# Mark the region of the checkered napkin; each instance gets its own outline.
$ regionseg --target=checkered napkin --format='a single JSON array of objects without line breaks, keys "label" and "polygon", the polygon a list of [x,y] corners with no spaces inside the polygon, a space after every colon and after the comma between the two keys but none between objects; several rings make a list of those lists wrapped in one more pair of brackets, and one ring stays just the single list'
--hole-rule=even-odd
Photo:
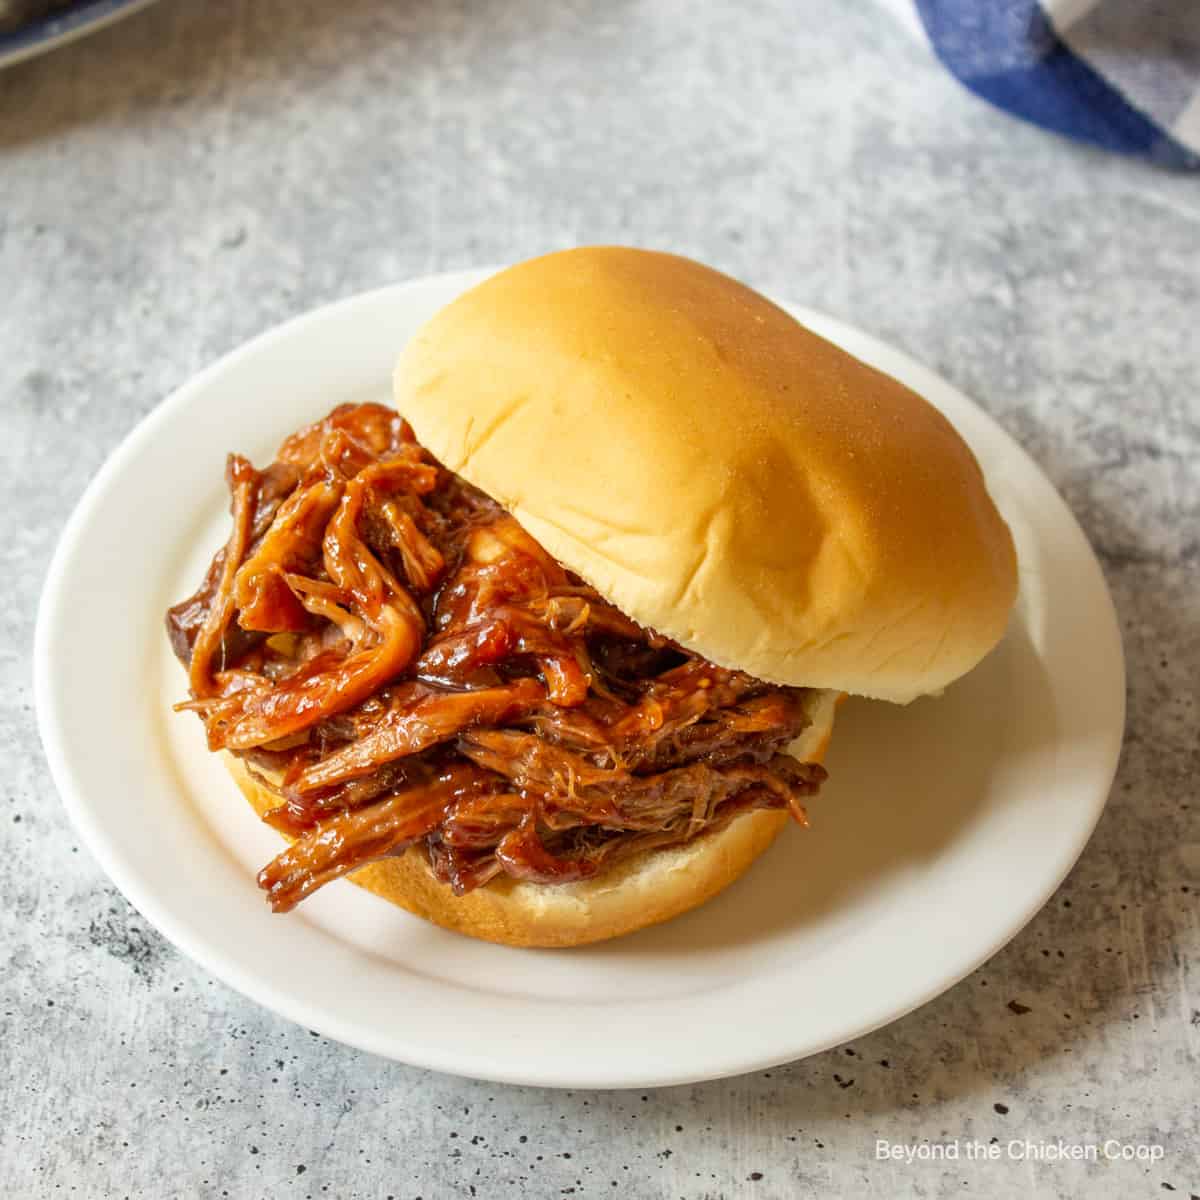
[{"label": "checkered napkin", "polygon": [[1045,128],[1114,151],[1142,156],[1169,167],[1200,169],[1200,0],[881,0],[921,38],[965,87],[1003,110]]}]

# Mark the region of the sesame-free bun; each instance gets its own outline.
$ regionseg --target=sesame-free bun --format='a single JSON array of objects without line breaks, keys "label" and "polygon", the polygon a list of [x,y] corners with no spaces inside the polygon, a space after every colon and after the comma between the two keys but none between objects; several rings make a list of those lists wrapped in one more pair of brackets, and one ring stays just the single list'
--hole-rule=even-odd
[{"label": "sesame-free bun", "polygon": [[402,353],[395,374],[395,401],[421,441],[442,463],[498,500],[550,552],[631,617],[722,666],[738,668],[775,683],[836,690],[903,702],[940,689],[975,665],[1002,636],[1015,595],[1016,565],[1012,540],[988,493],[976,459],[945,417],[915,393],[810,332],[773,303],[725,275],[679,256],[618,247],[592,247],[546,255],[503,271],[453,301],[423,327]]},{"label": "sesame-free bun", "polygon": [[[737,879],[765,851],[790,818],[784,811],[764,810],[739,816],[719,832],[702,834],[682,846],[650,851],[622,862],[592,881],[552,885],[518,882],[504,875],[460,898],[434,876],[421,847],[363,866],[347,876],[352,882],[439,926],[488,941],[523,947],[571,947],[619,936],[672,918],[707,901]],[[828,745],[839,693],[815,692],[805,698],[810,724],[788,751],[801,761],[820,761]],[[254,779],[239,759],[227,753],[223,761],[259,816],[280,803],[277,796]]]}]

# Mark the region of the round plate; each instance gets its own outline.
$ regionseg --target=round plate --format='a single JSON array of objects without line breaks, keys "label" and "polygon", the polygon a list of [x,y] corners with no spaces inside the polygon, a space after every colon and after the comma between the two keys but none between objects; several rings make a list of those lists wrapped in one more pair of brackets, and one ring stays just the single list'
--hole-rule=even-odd
[{"label": "round plate", "polygon": [[397,349],[427,317],[486,272],[442,276],[364,294],[296,319],[258,338],[200,374],[154,411],[109,458],[65,528],[45,586],[37,632],[34,675],[41,732],[58,789],[85,842],[124,895],[176,946],[237,990],[298,1023],[355,1046],[417,1065],[492,1080],[566,1087],[646,1087],[715,1078],[792,1060],[861,1035],[938,995],[1004,945],[1048,899],[1080,853],[1105,803],[1123,729],[1123,660],[1114,612],[1095,558],[1067,507],[1031,460],[992,420],[942,380],[900,353],[822,315],[793,308],[798,319],[919,390],[946,413],[975,449],[1018,545],[1022,583],[1017,611],[1002,646],[943,696],[902,707],[851,699],[840,711],[825,790],[810,805],[811,829],[789,829],[741,881],[691,915],[626,938],[573,951],[514,950],[474,941],[421,922],[344,881],[328,886],[287,917],[271,915],[253,875],[280,847],[205,746],[200,722],[169,707],[186,692],[184,675],[169,653],[162,620],[167,604],[191,592],[226,531],[222,462],[232,448],[265,463],[284,435],[341,402],[386,398]]},{"label": "round plate", "polygon": [[149,5],[154,0],[86,0],[46,16],[30,21],[9,32],[0,35],[0,68],[42,53],[100,29]]}]

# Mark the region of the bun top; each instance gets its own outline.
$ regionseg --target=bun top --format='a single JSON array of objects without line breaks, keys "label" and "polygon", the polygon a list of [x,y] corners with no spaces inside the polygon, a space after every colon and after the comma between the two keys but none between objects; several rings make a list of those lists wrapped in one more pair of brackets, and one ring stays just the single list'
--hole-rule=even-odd
[{"label": "bun top", "polygon": [[781,684],[834,689],[902,702],[941,688],[974,666],[1002,636],[1014,598],[1017,568],[1011,535],[989,496],[976,459],[946,419],[918,395],[812,333],[771,302],[727,276],[680,256],[618,247],[592,247],[549,254],[503,271],[454,300],[423,327],[404,351],[396,368],[396,405],[440,462],[495,498],[551,553],[631,617],[717,663]]}]

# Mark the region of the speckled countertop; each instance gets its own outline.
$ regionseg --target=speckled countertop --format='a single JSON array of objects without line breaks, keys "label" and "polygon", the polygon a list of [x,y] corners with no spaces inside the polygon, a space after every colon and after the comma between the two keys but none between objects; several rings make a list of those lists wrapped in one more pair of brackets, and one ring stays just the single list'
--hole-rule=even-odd
[{"label": "speckled countertop", "polygon": [[[0,503],[8,528],[0,551],[7,601],[0,610],[0,752],[6,765],[0,812],[0,1192],[8,1196],[684,1196],[1193,1196],[1200,1192],[1200,966],[1197,705],[1200,674],[1200,182],[1087,151],[1008,120],[967,96],[873,6],[835,1],[529,0],[165,0],[94,38],[0,75]],[[324,301],[433,270],[512,259],[579,241],[634,241],[694,254],[773,291],[849,319],[934,365],[993,412],[1037,459],[1071,503],[1098,550],[1117,603],[1129,662],[1129,736],[1112,800],[1085,855],[1057,897],[1007,949],[949,993],[884,1031],[799,1064],[735,1080],[650,1093],[549,1092],[469,1082],[388,1063],[309,1034],[246,1002],[171,950],[111,888],[67,825],[35,737],[28,663],[37,595],[56,536],[85,483],[132,425],[200,366],[273,323]],[[876,1162],[876,1139],[1161,1143],[1159,1162]]]}]

